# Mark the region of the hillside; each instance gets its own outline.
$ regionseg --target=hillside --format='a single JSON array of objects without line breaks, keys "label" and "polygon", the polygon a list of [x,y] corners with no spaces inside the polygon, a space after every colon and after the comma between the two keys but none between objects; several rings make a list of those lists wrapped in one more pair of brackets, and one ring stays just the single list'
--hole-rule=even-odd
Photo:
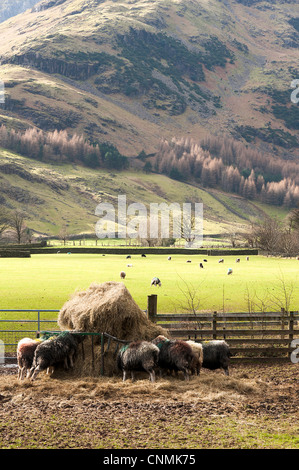
[{"label": "hillside", "polygon": [[[279,1],[237,0],[125,0],[114,2],[107,0],[44,0],[32,8],[0,24],[0,45],[1,77],[6,87],[6,100],[1,109],[1,122],[12,128],[23,129],[33,126],[46,130],[67,129],[70,133],[77,132],[92,140],[112,142],[124,155],[132,156],[143,150],[148,153],[156,152],[161,138],[170,139],[174,136],[201,138],[207,134],[234,137],[267,153],[289,159],[298,158],[299,107],[290,101],[292,79],[299,78],[298,61],[299,34],[298,29],[299,6],[297,0]],[[11,4],[17,5],[17,0],[11,0]]]},{"label": "hillside", "polygon": [[128,204],[135,202],[143,202],[149,209],[149,204],[154,202],[161,203],[203,202],[204,214],[204,234],[233,233],[243,231],[247,224],[254,218],[262,217],[265,213],[274,214],[281,218],[286,217],[286,210],[274,206],[258,204],[234,195],[214,190],[205,190],[180,182],[176,182],[164,175],[154,174],[146,174],[142,171],[134,170],[118,172],[101,169],[92,170],[78,165],[63,164],[63,165],[41,163],[4,150],[0,150],[0,204],[5,206],[11,210],[21,209],[26,212],[26,223],[28,227],[39,233],[50,235],[57,235],[61,229],[66,228],[69,234],[94,233],[96,223],[98,219],[95,215],[95,208],[99,202],[112,202],[117,210],[117,195],[126,195]]}]

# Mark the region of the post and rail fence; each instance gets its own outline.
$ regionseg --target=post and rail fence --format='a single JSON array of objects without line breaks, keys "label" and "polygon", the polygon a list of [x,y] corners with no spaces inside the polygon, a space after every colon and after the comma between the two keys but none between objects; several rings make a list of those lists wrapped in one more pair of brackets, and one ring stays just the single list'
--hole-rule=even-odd
[{"label": "post and rail fence", "polygon": [[[185,340],[192,339],[200,342],[218,339],[225,339],[228,343],[233,354],[232,361],[247,360],[253,361],[263,359],[286,360],[292,351],[291,344],[294,339],[299,338],[299,312],[286,312],[283,308],[280,312],[240,313],[222,313],[218,312],[189,314],[191,313],[158,314],[157,302],[158,296],[153,294],[148,296],[147,307],[145,312],[150,320],[168,330],[172,338]],[[17,310],[9,309],[0,309],[0,342],[4,345],[6,363],[16,362],[16,349],[18,341],[24,337],[37,338],[42,330],[57,332],[59,328],[57,320],[52,318],[58,314],[60,310],[46,309]],[[45,318],[51,314],[52,319]],[[121,343],[123,339],[115,339]]]}]

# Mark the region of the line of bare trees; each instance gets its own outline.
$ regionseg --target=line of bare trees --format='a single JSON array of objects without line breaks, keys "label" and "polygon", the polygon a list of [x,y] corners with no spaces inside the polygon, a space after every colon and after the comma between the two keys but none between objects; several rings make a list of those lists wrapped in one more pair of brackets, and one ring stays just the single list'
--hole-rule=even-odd
[{"label": "line of bare trees", "polygon": [[284,221],[280,221],[274,218],[267,216],[262,219],[264,220],[252,222],[248,232],[243,234],[243,237],[249,246],[258,248],[269,254],[276,254],[288,256],[299,256],[299,207],[290,211],[287,217]]},{"label": "line of bare trees", "polygon": [[295,207],[299,201],[299,163],[295,161],[287,161],[269,156],[248,148],[240,142],[227,138],[207,137],[200,142],[187,138],[174,138],[170,141],[164,140],[161,143],[155,158],[155,169],[160,173],[164,173],[175,179],[186,181],[196,181],[205,187],[222,189],[226,192],[236,193],[248,199],[257,199],[268,204],[283,205],[290,208]]},{"label": "line of bare trees", "polygon": [[25,221],[26,215],[24,211],[18,210],[13,211],[9,212],[6,208],[2,207],[0,209],[0,242],[9,240],[18,243],[16,244],[27,243],[31,243],[33,236],[33,231],[27,226]]}]

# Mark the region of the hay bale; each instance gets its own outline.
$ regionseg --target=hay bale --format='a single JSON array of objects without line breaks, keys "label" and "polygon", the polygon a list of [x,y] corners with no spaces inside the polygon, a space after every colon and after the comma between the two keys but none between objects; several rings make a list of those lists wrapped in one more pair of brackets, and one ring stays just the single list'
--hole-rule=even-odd
[{"label": "hay bale", "polygon": [[165,330],[150,321],[145,313],[140,309],[123,283],[115,282],[107,282],[100,284],[92,284],[87,290],[76,293],[64,304],[59,313],[58,318],[58,324],[61,330],[76,330],[84,332],[95,332],[99,333],[104,332],[123,340],[151,340],[160,334],[164,334]]},{"label": "hay bale", "polygon": [[[61,330],[75,330],[84,332],[107,333],[121,340],[129,341],[142,340],[150,341],[160,334],[168,337],[168,332],[148,319],[146,313],[140,309],[123,283],[110,281],[100,284],[92,284],[87,290],[75,293],[62,307],[58,316],[58,324]],[[76,361],[72,375],[99,376],[101,365],[100,336],[94,336],[94,349],[92,354],[91,338],[84,342],[84,357],[80,354]],[[116,358],[114,352],[117,344],[113,341],[107,351],[107,338],[105,344],[105,375],[112,375],[119,372],[116,365]],[[92,355],[94,359],[92,366]]]}]

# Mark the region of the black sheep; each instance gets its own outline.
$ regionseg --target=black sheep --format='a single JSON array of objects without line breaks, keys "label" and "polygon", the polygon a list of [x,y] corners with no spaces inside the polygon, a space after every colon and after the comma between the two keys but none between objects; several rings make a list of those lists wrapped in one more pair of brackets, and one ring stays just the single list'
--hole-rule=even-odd
[{"label": "black sheep", "polygon": [[38,373],[51,367],[54,368],[54,366],[60,363],[63,363],[65,368],[73,367],[73,361],[79,345],[84,339],[84,335],[77,333],[63,332],[52,339],[49,339],[44,341],[38,345],[35,351],[32,367],[30,373],[31,380],[35,379]]},{"label": "black sheep", "polygon": [[192,364],[194,360],[194,354],[192,350],[191,346],[184,341],[180,340],[170,340],[163,336],[161,334],[151,342],[157,346],[161,352],[159,352],[158,365],[161,374],[162,369],[176,372],[181,371],[183,372],[185,380],[189,380],[189,373]]},{"label": "black sheep", "polygon": [[155,373],[154,368],[157,366],[159,351],[158,347],[151,343],[146,341],[135,341],[137,342],[132,342],[127,345],[122,347],[119,352],[117,358],[117,365],[119,369],[123,371],[123,381],[125,381],[127,377],[127,373],[131,372],[132,381],[135,378],[134,373],[136,371],[144,371],[148,373],[152,382],[156,381],[155,380]]}]

